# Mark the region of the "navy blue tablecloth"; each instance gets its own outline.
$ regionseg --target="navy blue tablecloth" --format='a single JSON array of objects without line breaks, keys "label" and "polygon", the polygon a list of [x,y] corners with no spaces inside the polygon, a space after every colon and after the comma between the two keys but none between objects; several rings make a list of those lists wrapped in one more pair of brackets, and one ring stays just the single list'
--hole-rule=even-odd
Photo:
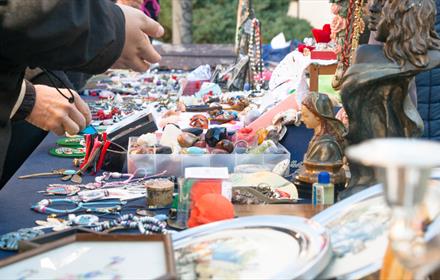
[{"label": "navy blue tablecloth", "polygon": [[[25,162],[8,182],[0,191],[0,235],[6,233],[17,230],[21,228],[38,226],[35,223],[36,220],[45,220],[47,215],[34,212],[29,207],[44,198],[49,198],[51,197],[38,192],[44,190],[49,184],[56,183],[65,183],[60,180],[60,176],[52,177],[25,179],[18,179],[18,176],[23,175],[49,171],[60,168],[73,169],[72,159],[51,156],[48,151],[56,145],[57,136],[49,134]],[[126,212],[130,212],[137,208],[145,207],[145,199],[131,201],[124,208]],[[15,254],[13,252],[4,251],[0,250],[0,259]],[[95,178],[91,176],[85,176],[83,182],[90,182]],[[115,217],[107,215],[108,219]]]},{"label": "navy blue tablecloth", "polygon": [[[25,162],[16,173],[0,191],[0,235],[23,228],[36,226],[35,220],[45,220],[47,215],[40,214],[35,212],[30,209],[31,205],[47,197],[43,194],[38,192],[44,190],[49,184],[56,183],[63,183],[59,177],[46,178],[18,179],[17,177],[21,175],[31,174],[41,172],[47,172],[59,168],[73,169],[72,159],[62,158],[51,156],[48,151],[56,145],[57,136],[49,134]],[[285,137],[281,143],[291,152],[291,160],[302,161],[305,152],[309,141],[313,134],[312,130],[307,129],[303,126],[298,127],[290,126]],[[145,199],[139,199],[130,202],[124,209],[129,212],[136,208],[145,207]],[[10,256],[15,253],[0,250],[0,259]],[[90,176],[84,176],[84,182],[88,182],[92,181],[94,177]]]}]

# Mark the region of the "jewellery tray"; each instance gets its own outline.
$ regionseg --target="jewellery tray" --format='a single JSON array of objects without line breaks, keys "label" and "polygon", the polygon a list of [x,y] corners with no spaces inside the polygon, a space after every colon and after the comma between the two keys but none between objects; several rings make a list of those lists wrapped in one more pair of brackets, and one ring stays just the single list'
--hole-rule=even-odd
[{"label": "jewellery tray", "polygon": [[[154,174],[165,171],[164,176],[170,176],[183,177],[184,175],[185,168],[190,167],[227,167],[230,173],[233,173],[236,166],[246,164],[264,165],[271,169],[280,162],[287,159],[290,163],[290,152],[283,146],[278,143],[278,149],[282,150],[282,153],[278,154],[238,154],[234,153],[228,154],[203,154],[199,155],[193,154],[127,154],[128,173],[132,173],[139,169],[145,169],[137,174],[145,175],[141,172],[145,172],[149,174]],[[130,152],[132,143],[136,143],[137,139],[136,137],[130,137],[128,152],[129,150]]]}]

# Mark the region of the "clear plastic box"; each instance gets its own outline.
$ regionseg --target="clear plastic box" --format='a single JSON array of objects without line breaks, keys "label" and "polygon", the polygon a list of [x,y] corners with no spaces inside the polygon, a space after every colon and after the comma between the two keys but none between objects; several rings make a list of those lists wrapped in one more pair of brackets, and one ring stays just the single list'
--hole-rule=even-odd
[{"label": "clear plastic box", "polygon": [[[201,155],[179,154],[132,154],[128,153],[127,160],[128,168],[128,172],[132,173],[138,170],[137,175],[145,175],[145,173],[149,175],[155,174],[166,171],[166,173],[162,176],[172,176],[183,177],[184,175],[185,168],[190,167],[227,167],[230,173],[233,173],[236,166],[241,165],[263,165],[272,168],[277,164],[286,159],[290,161],[290,152],[283,146],[278,144],[279,149],[283,151],[283,153],[275,154],[238,154],[234,153],[230,154],[205,154]],[[136,143],[138,137],[131,137],[129,141],[129,151],[132,143]]]}]

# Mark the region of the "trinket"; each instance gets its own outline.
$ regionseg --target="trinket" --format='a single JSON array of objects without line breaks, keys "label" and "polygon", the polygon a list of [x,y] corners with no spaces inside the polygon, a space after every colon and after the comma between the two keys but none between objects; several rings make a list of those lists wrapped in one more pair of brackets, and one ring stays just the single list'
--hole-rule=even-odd
[{"label": "trinket", "polygon": [[147,204],[148,208],[162,208],[171,205],[173,201],[174,183],[167,179],[155,179],[144,182],[144,185],[147,190]]},{"label": "trinket", "polygon": [[230,112],[222,111],[222,113],[218,115],[211,119],[211,123],[214,124],[222,124],[230,122],[238,119],[238,114],[235,112]]},{"label": "trinket", "polygon": [[160,145],[170,147],[174,150],[179,144],[177,140],[179,136],[182,132],[179,128],[172,124],[169,124],[165,126],[165,127],[160,140]]},{"label": "trinket", "polygon": [[239,111],[243,111],[249,104],[249,102],[245,97],[241,96],[236,96],[238,97],[233,97],[229,98],[227,102],[231,107],[234,110]]},{"label": "trinket", "polygon": [[157,148],[156,146],[155,153],[158,154],[172,154],[172,149],[170,147],[164,146],[158,146]]},{"label": "trinket", "polygon": [[190,120],[190,126],[195,128],[208,129],[209,124],[208,120],[206,116],[199,114],[195,114]]},{"label": "trinket", "polygon": [[185,150],[187,154],[205,154],[207,153],[206,149],[197,147],[190,147]]},{"label": "trinket", "polygon": [[84,226],[90,226],[95,224],[99,222],[99,217],[95,215],[87,214],[82,214],[84,215],[79,215],[75,217],[73,217],[72,222],[77,225]]},{"label": "trinket", "polygon": [[64,137],[66,138],[61,138],[56,141],[57,145],[65,147],[71,147],[75,148],[80,147],[85,145],[85,142],[83,137]]},{"label": "trinket", "polygon": [[35,223],[40,226],[39,228],[41,229],[46,228],[50,228],[54,231],[61,231],[70,228],[70,225],[68,221],[58,218],[49,216],[46,221],[40,220],[36,220]]},{"label": "trinket", "polygon": [[89,229],[99,232],[108,232],[115,229],[138,229],[141,234],[150,234],[155,233],[164,234],[168,233],[166,227],[166,223],[155,218],[147,216],[141,217],[134,216],[133,214],[126,214],[114,220],[107,221],[101,222],[94,226]]},{"label": "trinket", "polygon": [[154,217],[155,215],[155,213],[149,210],[140,208],[141,209],[136,209],[136,214],[140,216],[145,216]]},{"label": "trinket", "polygon": [[250,154],[255,154],[272,153],[278,153],[278,149],[276,144],[271,140],[266,140],[260,145],[250,150],[249,151]]},{"label": "trinket", "polygon": [[193,146],[196,147],[202,148],[206,148],[207,144],[206,141],[200,140],[196,142],[196,144],[195,142]]},{"label": "trinket", "polygon": [[242,141],[246,143],[249,148],[255,147],[257,143],[257,138],[252,128],[250,128],[244,127],[236,132],[235,137],[235,143],[240,142]]},{"label": "trinket", "polygon": [[178,142],[180,146],[185,148],[190,147],[199,140],[199,137],[189,133],[183,132],[178,137]]},{"label": "trinket", "polygon": [[261,145],[264,141],[265,139],[266,141],[266,138],[269,132],[268,130],[264,128],[261,128],[256,131],[257,141],[258,139],[258,145]]},{"label": "trinket", "polygon": [[190,133],[194,135],[199,136],[203,133],[203,129],[199,128],[192,127],[190,128],[183,129],[183,133],[184,132]]},{"label": "trinket", "polygon": [[77,148],[63,147],[59,147],[57,148],[51,148],[49,152],[52,155],[60,157],[83,158],[86,154],[85,148]]},{"label": "trinket", "polygon": [[218,142],[215,147],[216,149],[220,149],[226,151],[228,153],[232,153],[234,149],[234,144],[229,140],[225,139]]},{"label": "trinket", "polygon": [[215,147],[218,142],[222,140],[227,138],[227,129],[224,127],[215,127],[208,129],[208,130],[205,136],[205,140],[207,144],[211,147]]},{"label": "trinket", "polygon": [[272,129],[270,130],[269,130],[267,135],[266,136],[265,140],[270,140],[274,142],[274,143],[278,143],[280,140],[280,134],[277,130],[273,129]]},{"label": "trinket", "polygon": [[60,195],[71,196],[76,194],[80,191],[80,187],[78,186],[72,185],[52,184],[48,186],[45,191],[42,191],[42,192],[47,194],[48,195]]},{"label": "trinket", "polygon": [[62,169],[57,169],[50,172],[37,173],[33,174],[25,175],[17,177],[20,179],[25,179],[38,177],[55,176],[62,176],[71,175],[75,174],[76,171],[74,170]]},{"label": "trinket", "polygon": [[7,250],[14,251],[18,250],[19,241],[30,240],[39,236],[44,235],[44,233],[42,230],[31,228],[25,228],[17,231],[4,234],[0,236],[0,249],[3,250]]},{"label": "trinket", "polygon": [[221,149],[214,148],[216,149],[212,149],[211,152],[213,154],[228,154],[230,153],[225,150]]},{"label": "trinket", "polygon": [[[39,213],[48,213],[65,214],[78,212],[82,211],[102,213],[112,213],[120,211],[122,207],[126,202],[118,200],[108,200],[100,202],[85,202],[69,199],[44,199],[39,202],[31,206],[31,209]],[[58,209],[51,207],[47,207],[53,204],[72,204],[76,207],[66,210],[64,206],[63,209]]]},{"label": "trinket", "polygon": [[144,145],[149,147],[157,145],[157,139],[156,134],[152,133],[146,133],[148,134],[144,134],[138,137],[137,142],[138,145]]}]

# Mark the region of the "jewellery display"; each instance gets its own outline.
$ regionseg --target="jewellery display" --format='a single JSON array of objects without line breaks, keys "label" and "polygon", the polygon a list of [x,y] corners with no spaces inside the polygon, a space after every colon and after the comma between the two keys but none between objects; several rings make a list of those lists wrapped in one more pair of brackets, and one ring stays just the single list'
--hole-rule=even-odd
[{"label": "jewellery display", "polygon": [[61,138],[57,140],[56,144],[60,146],[69,147],[80,147],[85,145],[85,142],[83,137],[64,137],[66,138]]},{"label": "jewellery display", "polygon": [[45,191],[41,191],[41,193],[43,193],[47,195],[59,195],[72,196],[78,193],[81,189],[79,186],[75,185],[68,185],[56,184],[52,184],[48,186]]},{"label": "jewellery display", "polygon": [[114,220],[110,220],[98,223],[90,228],[91,230],[99,232],[107,231],[111,230],[128,229],[139,229],[140,233],[146,235],[154,233],[159,234],[165,234],[169,231],[166,228],[166,222],[161,221],[157,218],[145,216],[143,217],[138,217],[132,214],[126,214]]},{"label": "jewellery display", "polygon": [[63,169],[56,169],[49,172],[45,172],[32,174],[19,176],[18,178],[21,179],[25,179],[38,177],[55,176],[63,176],[72,175],[76,173],[76,171],[75,170]]},{"label": "jewellery display", "polygon": [[46,229],[50,228],[52,230],[56,232],[65,230],[71,227],[71,223],[70,222],[59,218],[53,217],[48,216],[47,220],[46,221],[42,220],[36,220],[35,223],[40,227],[35,227],[41,229]]},{"label": "jewellery display", "polygon": [[[36,212],[46,214],[44,213],[66,214],[79,212],[83,211],[87,212],[106,213],[112,213],[119,212],[122,208],[122,207],[126,202],[118,200],[110,200],[98,202],[85,202],[69,199],[44,199],[30,207]],[[60,204],[64,205],[66,204],[70,204],[74,206],[74,208],[68,209],[59,209],[49,206],[55,204]]]},{"label": "jewellery display", "polygon": [[60,147],[56,148],[51,148],[49,151],[50,154],[56,156],[60,157],[77,158],[81,158],[85,156],[85,148],[77,148],[63,147]]},{"label": "jewellery display", "polygon": [[99,217],[89,214],[85,214],[76,216],[71,217],[69,214],[69,220],[70,220],[75,224],[81,226],[90,226],[99,222]]}]

